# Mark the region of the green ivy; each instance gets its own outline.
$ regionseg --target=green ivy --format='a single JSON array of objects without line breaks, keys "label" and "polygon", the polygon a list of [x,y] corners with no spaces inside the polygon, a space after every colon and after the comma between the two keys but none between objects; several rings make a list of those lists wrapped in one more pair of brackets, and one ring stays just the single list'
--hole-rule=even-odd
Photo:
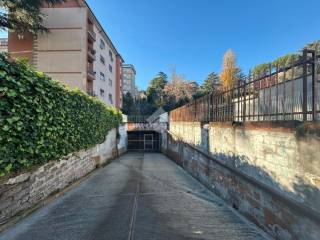
[{"label": "green ivy", "polygon": [[121,113],[113,107],[109,107],[97,99],[86,95],[79,90],[69,90],[56,81],[54,81],[43,73],[35,71],[31,66],[21,61],[11,61],[6,54],[0,54],[0,177],[10,172],[17,171],[30,166],[45,163],[51,160],[56,160],[73,152],[89,148],[105,141],[106,136],[111,129],[118,127],[121,122]]}]

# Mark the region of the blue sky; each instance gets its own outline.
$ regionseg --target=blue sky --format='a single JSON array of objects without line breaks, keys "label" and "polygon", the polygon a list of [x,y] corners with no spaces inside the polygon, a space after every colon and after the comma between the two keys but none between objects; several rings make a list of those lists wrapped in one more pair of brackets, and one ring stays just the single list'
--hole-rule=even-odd
[{"label": "blue sky", "polygon": [[171,68],[175,65],[178,73],[184,74],[190,80],[194,80],[201,83],[211,71],[220,73],[222,58],[225,51],[231,48],[235,51],[239,66],[246,72],[254,65],[271,60],[284,54],[297,51],[307,43],[320,38],[319,19],[320,0],[179,0],[86,0],[93,10],[126,62],[135,64],[137,72],[137,84],[140,89],[145,89],[149,82],[160,70],[169,74]]}]

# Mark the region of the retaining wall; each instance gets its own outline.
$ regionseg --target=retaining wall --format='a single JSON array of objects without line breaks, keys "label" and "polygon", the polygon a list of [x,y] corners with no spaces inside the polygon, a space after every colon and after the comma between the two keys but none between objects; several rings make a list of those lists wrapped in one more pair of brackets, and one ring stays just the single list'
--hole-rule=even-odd
[{"label": "retaining wall", "polygon": [[164,152],[210,189],[248,218],[277,239],[320,239],[320,207],[319,203],[320,197],[320,157],[319,150],[320,142],[318,126],[314,125],[302,125],[294,122],[288,123],[255,123],[240,125],[234,125],[230,123],[202,125],[198,123],[170,123],[170,132],[167,137],[167,145],[163,146]]},{"label": "retaining wall", "polygon": [[88,174],[98,166],[102,165],[117,155],[117,130],[114,129],[109,132],[105,142],[90,149],[71,154],[68,156],[58,161],[53,161],[14,177],[3,179],[1,179],[0,186],[0,228],[12,219],[12,218],[33,207],[43,200],[52,195],[65,188],[72,183]]}]

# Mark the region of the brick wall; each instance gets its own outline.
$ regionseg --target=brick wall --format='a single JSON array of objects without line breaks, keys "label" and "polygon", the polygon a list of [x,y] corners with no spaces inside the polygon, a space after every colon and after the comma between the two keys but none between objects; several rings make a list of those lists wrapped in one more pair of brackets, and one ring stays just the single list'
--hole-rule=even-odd
[{"label": "brick wall", "polygon": [[[199,126],[195,130],[196,134],[191,132],[190,125],[195,126],[195,123],[176,123],[170,123],[170,131],[173,135],[168,134],[167,145],[165,151],[169,156],[196,178],[238,210],[243,214],[277,239],[319,239],[320,233],[320,207],[318,203],[320,199],[320,156],[319,152],[320,140],[318,131],[310,131],[309,127],[293,123],[276,124],[272,123],[260,123],[240,125],[224,124],[210,124],[207,137],[204,133],[205,129],[199,130]],[[204,140],[198,140],[189,145],[192,135],[198,136]],[[208,141],[208,149],[200,142]]]},{"label": "brick wall", "polygon": [[88,174],[98,166],[103,164],[114,157],[116,153],[116,130],[114,129],[109,132],[105,142],[90,149],[72,154],[58,161],[52,161],[45,165],[12,178],[6,179],[2,179],[0,183],[0,227],[8,222],[11,218],[24,211],[32,207],[52,194],[63,189],[72,183]]}]

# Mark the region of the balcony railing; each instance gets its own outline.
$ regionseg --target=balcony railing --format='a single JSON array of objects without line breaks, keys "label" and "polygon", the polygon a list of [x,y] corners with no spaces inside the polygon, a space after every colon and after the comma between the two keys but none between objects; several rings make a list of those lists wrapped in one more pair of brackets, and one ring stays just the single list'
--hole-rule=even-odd
[{"label": "balcony railing", "polygon": [[88,69],[87,74],[89,79],[94,80],[95,80],[96,76],[96,72],[90,69]]},{"label": "balcony railing", "polygon": [[88,28],[90,29],[88,29],[88,34],[89,38],[93,41],[96,41],[96,34],[93,29]]},{"label": "balcony railing", "polygon": [[88,53],[89,60],[94,61],[96,60],[96,51],[94,49],[90,49],[89,48]]}]

